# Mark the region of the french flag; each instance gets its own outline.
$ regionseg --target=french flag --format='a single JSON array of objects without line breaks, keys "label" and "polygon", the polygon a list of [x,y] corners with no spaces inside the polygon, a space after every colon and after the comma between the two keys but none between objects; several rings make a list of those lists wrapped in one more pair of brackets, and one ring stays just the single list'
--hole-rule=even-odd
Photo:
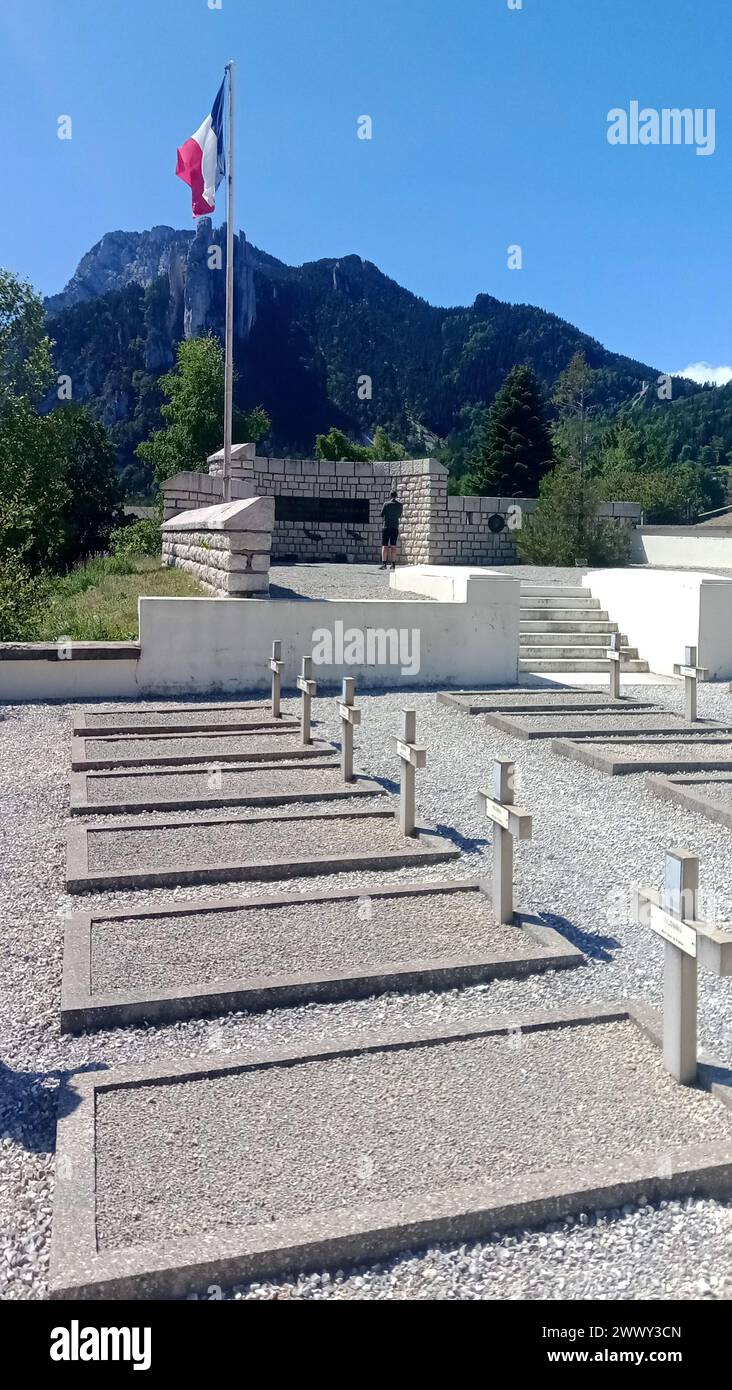
[{"label": "french flag", "polygon": [[176,173],[192,190],[192,212],[194,217],[210,214],[215,210],[215,197],[216,191],[225,173],[225,162],[223,126],[224,93],[226,77],[217,94],[210,114],[206,117],[197,131],[177,151],[177,162]]}]

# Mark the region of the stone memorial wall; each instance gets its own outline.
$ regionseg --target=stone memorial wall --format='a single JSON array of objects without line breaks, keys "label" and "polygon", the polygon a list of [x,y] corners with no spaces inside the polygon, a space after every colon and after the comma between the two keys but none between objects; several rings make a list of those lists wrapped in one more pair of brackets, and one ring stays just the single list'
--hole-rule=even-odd
[{"label": "stone memorial wall", "polygon": [[228,597],[268,596],[270,557],[274,519],[274,502],[272,498],[249,497],[241,500],[180,512],[163,523],[162,530],[162,558],[164,566],[179,568],[193,575],[201,586],[213,594]]}]

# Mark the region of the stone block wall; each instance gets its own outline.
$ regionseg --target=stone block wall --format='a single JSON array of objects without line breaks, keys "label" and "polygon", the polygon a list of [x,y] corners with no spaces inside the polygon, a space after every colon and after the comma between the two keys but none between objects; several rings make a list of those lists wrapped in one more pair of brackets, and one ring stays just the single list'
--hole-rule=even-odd
[{"label": "stone block wall", "polygon": [[[517,563],[517,528],[536,506],[536,499],[447,496],[448,471],[435,459],[361,463],[258,456],[255,444],[240,444],[232,449],[232,495],[275,497],[276,512],[272,542],[272,559],[375,562],[381,551],[381,510],[394,486],[404,506],[399,554],[401,564],[474,564],[488,567]],[[188,506],[208,488],[222,488],[223,450],[209,457],[209,474],[179,474],[164,485],[166,517],[173,514],[180,502]],[[636,504],[604,503],[602,512],[626,525],[638,525],[642,513]],[[294,519],[298,510],[311,513],[309,519]],[[507,524],[500,530],[491,529],[502,516]],[[199,479],[204,480],[200,495],[195,490]]]},{"label": "stone block wall", "polygon": [[268,596],[270,559],[274,516],[273,498],[252,498],[189,510],[173,516],[162,525],[162,560],[164,566],[179,568],[193,575],[205,590],[214,595],[228,597],[245,597]]}]

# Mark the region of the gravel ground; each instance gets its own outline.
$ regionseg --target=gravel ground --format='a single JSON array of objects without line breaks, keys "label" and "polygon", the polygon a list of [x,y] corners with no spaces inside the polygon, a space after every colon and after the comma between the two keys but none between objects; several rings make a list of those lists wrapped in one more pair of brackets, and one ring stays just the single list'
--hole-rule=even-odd
[{"label": "gravel ground", "polygon": [[716,781],[711,780],[699,781],[695,780],[694,784],[684,788],[728,807],[732,804],[732,783],[728,781]]},{"label": "gravel ground", "polygon": [[[168,757],[190,756],[190,761],[218,760],[244,753],[270,751],[275,754],[285,755],[288,751],[302,747],[299,729],[277,730],[213,736],[193,734],[179,736],[137,737],[130,735],[85,739],[85,756],[87,760],[106,760],[147,759],[149,763]],[[313,745],[323,752],[329,751],[329,746],[314,738]]]},{"label": "gravel ground", "polygon": [[477,1039],[350,1056],[179,1082],[102,1091],[96,1103],[97,1236],[101,1250],[190,1235],[202,1229],[255,1225],[368,1203],[395,1200],[494,1179],[499,1189],[503,1181],[566,1167],[577,1170],[620,1157],[672,1152],[685,1144],[732,1140],[732,1114],[698,1091],[677,1087],[665,1071],[658,1050],[629,1022]]},{"label": "gravel ground", "polygon": [[344,784],[337,759],[330,767],[290,764],[284,766],[252,764],[168,771],[161,769],[123,776],[106,773],[87,779],[87,796],[90,803],[111,803],[121,801],[128,805],[135,801],[166,800],[174,803],[178,800],[193,797],[216,802],[222,793],[236,795],[277,793],[294,797],[313,791],[340,791],[346,798],[358,783]]},{"label": "gravel ground", "polygon": [[270,569],[270,598],[304,598],[343,600],[397,600],[411,599],[426,602],[434,601],[425,595],[390,588],[390,571],[382,571],[377,559],[373,565],[355,564],[332,565],[308,564],[287,565],[275,562]]},{"label": "gravel ground", "polygon": [[696,761],[703,762],[732,762],[732,737],[725,742],[711,740],[697,741],[692,738],[685,740],[675,740],[649,735],[647,739],[631,742],[623,742],[622,737],[605,742],[598,739],[590,741],[591,749],[602,756],[611,757],[619,761],[636,761],[640,764],[647,762],[657,763],[662,761],[673,767],[676,762],[687,763]]},{"label": "gravel ground", "polygon": [[[218,864],[264,863],[295,856],[303,859],[399,849],[420,855],[423,847],[418,836],[405,841],[393,816],[349,818],[343,807],[333,803],[314,809],[303,804],[277,810],[270,817],[260,811],[256,820],[227,820],[169,827],[154,824],[136,829],[119,829],[112,826],[90,830],[88,840],[88,860],[90,872],[153,868],[160,869]],[[288,822],[286,816],[290,809],[307,812],[308,818]],[[369,809],[371,798],[364,798],[363,810]]]},{"label": "gravel ground", "polygon": [[511,693],[505,692],[487,693],[483,691],[470,693],[464,698],[462,694],[456,697],[469,709],[479,703],[478,696],[485,695],[485,710],[498,713],[524,709],[533,705],[541,709],[557,706],[559,712],[568,709],[596,708],[600,704],[610,712],[616,709],[633,711],[649,705],[652,701],[632,701],[623,696],[620,703],[610,700],[606,690],[566,691],[546,690],[533,694],[525,689]]},{"label": "gravel ground", "polygon": [[[55,1098],[59,1072],[328,1040],[373,1030],[456,1022],[514,1009],[561,1008],[635,995],[658,1007],[662,998],[662,945],[633,924],[632,889],[644,885],[660,887],[665,849],[680,845],[701,856],[702,917],[722,924],[732,921],[731,831],[648,793],[642,775],[610,779],[592,768],[556,757],[544,743],[520,743],[419,693],[408,696],[418,715],[418,737],[429,749],[428,768],[418,776],[418,804],[422,815],[447,827],[464,852],[460,861],[420,869],[421,879],[491,874],[490,831],[474,795],[496,757],[513,758],[517,767],[516,798],[534,814],[534,838],[516,849],[517,904],[540,913],[589,955],[586,968],[436,993],[400,995],[182,1023],[159,1028],[132,1027],[78,1036],[60,1036],[58,1014],[64,914],[80,904],[62,893],[69,764],[69,716],[84,706],[4,707],[8,717],[0,726],[0,884],[4,899],[0,1023],[3,1062],[0,1075],[0,1296],[9,1299],[45,1296],[53,1173]],[[556,1228],[563,1255],[550,1232],[487,1240],[468,1247],[444,1247],[370,1268],[346,1279],[314,1275],[294,1284],[278,1281],[239,1292],[246,1297],[564,1298],[723,1297],[732,1291],[732,1206],[706,1201],[634,1208],[583,1227],[564,1223]],[[357,761],[364,770],[387,779],[397,777],[392,737],[399,729],[403,694],[359,696],[365,714],[357,739]],[[732,982],[701,974],[700,979],[700,1036],[703,1045],[732,1065]],[[159,906],[200,896],[199,888],[87,895],[83,909]],[[384,885],[383,873],[362,873],[289,881],[292,891],[351,886],[364,893]],[[725,686],[702,685],[698,696],[701,715],[726,721],[732,719],[732,699]],[[683,697],[677,686],[640,684],[623,691],[681,712]],[[332,701],[317,699],[313,711],[333,738],[341,732]],[[205,897],[230,897],[241,884],[207,885]],[[414,867],[392,873],[395,882],[414,879]]]},{"label": "gravel ground", "polygon": [[472,892],[385,899],[367,898],[284,905],[276,908],[202,913],[195,917],[165,916],[141,921],[134,919],[95,922],[92,928],[92,992],[124,992],[151,987],[167,988],[234,979],[263,977],[307,971],[370,968],[384,963],[459,958],[480,954],[510,956],[547,953],[517,928],[496,924],[486,895]]}]

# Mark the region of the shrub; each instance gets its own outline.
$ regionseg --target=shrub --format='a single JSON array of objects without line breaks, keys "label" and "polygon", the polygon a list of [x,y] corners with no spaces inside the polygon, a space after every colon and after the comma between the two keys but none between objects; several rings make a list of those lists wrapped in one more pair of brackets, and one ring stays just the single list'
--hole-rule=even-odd
[{"label": "shrub", "polygon": [[34,577],[16,556],[6,552],[0,564],[0,642],[23,642],[38,640],[50,590],[49,584],[44,576]]},{"label": "shrub", "polygon": [[125,556],[140,555],[159,556],[161,552],[161,540],[160,521],[155,517],[140,519],[126,526],[117,529],[111,534],[110,546],[113,556]]},{"label": "shrub", "polygon": [[624,565],[629,557],[630,540],[626,529],[617,523],[599,518],[600,492],[596,483],[576,471],[570,464],[558,466],[541,481],[537,508],[522,530],[516,534],[520,559],[525,563],[563,567],[581,563],[592,565]]}]

